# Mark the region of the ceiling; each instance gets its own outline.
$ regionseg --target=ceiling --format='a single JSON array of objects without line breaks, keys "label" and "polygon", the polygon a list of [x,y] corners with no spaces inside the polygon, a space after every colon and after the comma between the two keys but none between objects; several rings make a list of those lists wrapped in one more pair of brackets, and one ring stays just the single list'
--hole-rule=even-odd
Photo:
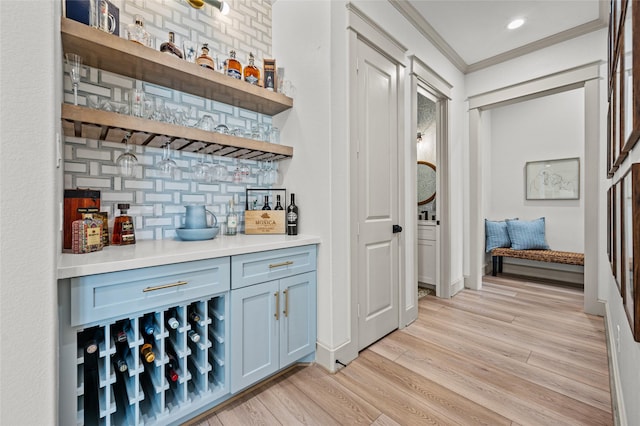
[{"label": "ceiling", "polygon": [[[475,71],[559,42],[567,40],[608,26],[608,1],[594,0],[389,0],[418,30],[430,40],[464,73]],[[524,25],[514,30],[507,30],[507,24],[516,17],[525,19]]]}]

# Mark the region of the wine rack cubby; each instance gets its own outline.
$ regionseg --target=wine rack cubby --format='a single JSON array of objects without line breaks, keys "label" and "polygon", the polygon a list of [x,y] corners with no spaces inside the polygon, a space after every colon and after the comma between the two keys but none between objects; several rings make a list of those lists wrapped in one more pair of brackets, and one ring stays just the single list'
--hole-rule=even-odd
[{"label": "wine rack cubby", "polygon": [[[165,424],[177,420],[187,411],[228,394],[229,386],[227,361],[228,357],[228,294],[208,298],[139,314],[129,318],[123,318],[76,330],[77,354],[77,425]],[[147,349],[152,350],[153,356],[149,356]],[[193,312],[200,318],[192,317]]]}]

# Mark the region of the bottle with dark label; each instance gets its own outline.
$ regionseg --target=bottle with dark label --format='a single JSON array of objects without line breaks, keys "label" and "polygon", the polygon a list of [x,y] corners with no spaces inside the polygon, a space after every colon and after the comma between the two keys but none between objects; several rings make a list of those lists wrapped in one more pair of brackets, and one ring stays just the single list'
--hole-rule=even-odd
[{"label": "bottle with dark label", "polygon": [[276,205],[274,209],[275,210],[284,210],[283,206],[281,204],[281,199],[280,195],[277,195],[276,201]]},{"label": "bottle with dark label", "polygon": [[127,212],[130,207],[128,203],[117,204],[118,209],[121,211],[120,216],[115,218],[112,236],[112,245],[122,245],[135,244],[135,235],[134,224],[131,216],[127,215]]},{"label": "bottle with dark label", "polygon": [[262,208],[262,210],[271,210],[270,206],[269,205],[269,197],[270,196],[266,195],[264,197],[264,204]]},{"label": "bottle with dark label", "polygon": [[161,44],[160,49],[161,52],[171,54],[176,56],[181,59],[183,59],[183,54],[181,50],[175,45],[175,36],[174,32],[169,32],[169,37],[168,41]]},{"label": "bottle with dark label", "polygon": [[255,60],[252,52],[249,55],[248,65],[244,67],[244,80],[254,85],[258,85],[260,80],[260,71],[255,65]]},{"label": "bottle with dark label", "polygon": [[299,220],[298,208],[295,204],[295,194],[291,193],[291,202],[287,208],[287,235],[298,235],[298,218]]},{"label": "bottle with dark label", "polygon": [[241,80],[242,78],[242,67],[240,63],[236,58],[236,52],[232,49],[226,62],[226,75]]}]

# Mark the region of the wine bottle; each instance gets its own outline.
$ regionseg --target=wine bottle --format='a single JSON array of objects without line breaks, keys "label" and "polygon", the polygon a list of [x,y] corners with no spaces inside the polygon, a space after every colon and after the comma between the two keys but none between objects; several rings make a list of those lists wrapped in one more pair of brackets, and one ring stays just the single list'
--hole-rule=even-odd
[{"label": "wine bottle", "polygon": [[280,195],[277,195],[276,204],[274,210],[284,210],[281,204],[281,200]]},{"label": "wine bottle", "polygon": [[126,357],[124,355],[123,357],[124,351],[122,351],[123,353],[116,351],[117,352],[111,355],[111,360],[116,370],[122,373],[126,372],[128,369],[128,365],[126,361]]},{"label": "wine bottle", "polygon": [[166,315],[167,319],[167,326],[171,329],[177,329],[179,325],[178,316],[176,310],[172,308],[168,311]]},{"label": "wine bottle", "polygon": [[295,194],[291,193],[291,202],[287,208],[287,235],[298,235],[298,218],[299,220],[298,208],[295,204]]},{"label": "wine bottle", "polygon": [[189,320],[192,324],[197,325],[199,325],[200,320],[201,322],[201,318],[200,316],[195,309],[191,309],[189,313]]},{"label": "wine bottle", "polygon": [[85,331],[84,336],[85,336],[84,345],[85,352],[88,354],[94,354],[98,352],[100,343],[103,339],[103,334],[101,328],[97,328],[94,330],[89,330]]},{"label": "wine bottle", "polygon": [[143,326],[143,328],[144,334],[150,336],[154,334],[155,328],[153,314],[148,314],[148,315],[144,317]]},{"label": "wine bottle", "polygon": [[187,335],[192,342],[196,343],[200,341],[200,336],[197,332],[193,330],[189,330],[187,334]]},{"label": "wine bottle", "polygon": [[125,327],[128,321],[123,321],[125,322],[120,322],[115,324],[112,328],[112,335],[114,336],[114,340],[116,344],[126,344],[128,340],[127,332]]},{"label": "wine bottle", "polygon": [[145,340],[145,342],[140,348],[140,352],[143,359],[145,361],[148,363],[152,363],[155,359],[155,354],[153,351],[153,347],[151,343],[150,342]]},{"label": "wine bottle", "polygon": [[180,371],[178,361],[176,356],[170,343],[167,342],[166,350],[166,354],[168,361],[165,368],[165,373],[170,383],[174,383],[178,380],[180,375]]},{"label": "wine bottle", "polygon": [[269,197],[270,196],[266,195],[264,197],[264,204],[262,208],[262,210],[271,210],[270,206],[269,205]]}]

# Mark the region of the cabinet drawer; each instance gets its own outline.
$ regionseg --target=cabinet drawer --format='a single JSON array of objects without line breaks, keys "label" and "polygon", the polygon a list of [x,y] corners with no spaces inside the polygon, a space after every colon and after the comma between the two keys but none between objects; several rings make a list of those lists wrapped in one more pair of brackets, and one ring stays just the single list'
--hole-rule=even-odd
[{"label": "cabinet drawer", "polygon": [[436,230],[435,226],[418,226],[418,239],[431,240],[435,241],[436,239]]},{"label": "cabinet drawer", "polygon": [[316,270],[316,245],[305,246],[283,249],[233,256],[231,262],[232,288],[240,288],[258,283],[272,280]]},{"label": "cabinet drawer", "polygon": [[211,259],[108,273],[76,278],[71,279],[71,326],[87,324],[106,319],[157,308],[162,306],[179,303],[204,296],[212,295],[230,290],[230,261],[228,256],[223,258]]}]

